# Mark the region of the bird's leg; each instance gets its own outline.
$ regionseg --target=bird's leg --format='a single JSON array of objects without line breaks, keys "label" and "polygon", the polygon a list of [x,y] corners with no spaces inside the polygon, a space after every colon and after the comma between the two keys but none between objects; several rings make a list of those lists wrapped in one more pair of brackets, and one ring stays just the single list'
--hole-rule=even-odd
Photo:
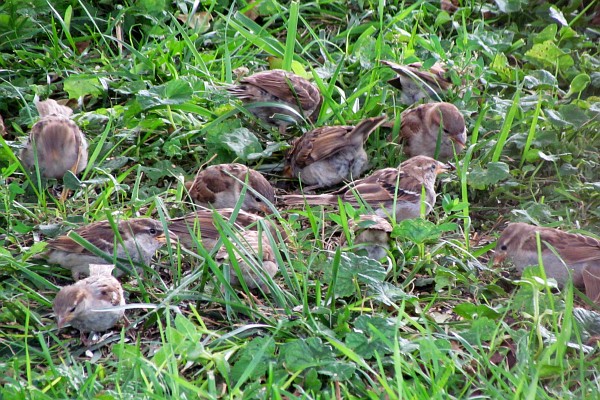
[{"label": "bird's leg", "polygon": [[[71,168],[70,171],[75,175],[77,172],[81,156],[81,151],[78,151],[77,158],[76,162],[74,164]],[[61,193],[60,202],[64,203],[70,192],[70,190],[64,187],[63,188],[63,192]]]}]

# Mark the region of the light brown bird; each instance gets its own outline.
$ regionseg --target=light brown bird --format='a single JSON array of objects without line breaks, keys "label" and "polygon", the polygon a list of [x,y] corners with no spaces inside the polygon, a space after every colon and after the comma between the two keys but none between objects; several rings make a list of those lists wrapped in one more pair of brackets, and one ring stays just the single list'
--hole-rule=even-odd
[{"label": "light brown bird", "polygon": [[[248,186],[241,204],[241,209],[248,212],[262,212],[270,214],[270,206],[275,200],[275,192],[273,187],[260,173],[241,164],[234,163],[230,164],[222,164],[211,166],[198,172],[193,182],[186,183],[190,196],[196,204],[208,208],[213,207],[218,209],[223,208],[234,208],[242,195],[242,191],[246,182]],[[267,200],[266,202],[254,193],[253,189]]]},{"label": "light brown bird", "polygon": [[88,163],[87,141],[80,129],[70,118],[73,110],[59,104],[54,100],[51,99],[35,103],[41,119],[34,124],[31,130],[28,142],[21,152],[21,160],[28,169],[33,169],[37,160],[40,169],[40,173],[43,177],[60,179],[69,170],[76,174],[84,170]]},{"label": "light brown bird", "polygon": [[274,223],[254,214],[249,213],[239,210],[234,221],[230,221],[234,210],[230,208],[225,209],[207,210],[201,209],[179,218],[174,218],[169,221],[169,231],[175,234],[179,240],[179,243],[189,249],[193,249],[200,242],[208,251],[212,250],[220,238],[220,234],[217,228],[215,217],[215,212],[219,214],[224,220],[229,221],[233,224],[233,228],[237,231],[266,229],[270,230],[272,236],[276,239],[278,230],[275,226]]},{"label": "light brown bird", "polygon": [[249,290],[260,288],[265,293],[271,293],[265,276],[273,277],[279,270],[276,260],[275,255],[268,238],[265,234],[260,235],[257,231],[246,231],[237,235],[238,243],[233,240],[235,256],[240,273],[239,275],[233,264],[229,254],[224,246],[216,253],[216,261],[221,264],[229,263],[230,267],[230,282],[233,287],[241,287],[240,277],[244,281]]},{"label": "light brown bird", "polygon": [[350,220],[350,227],[353,231],[355,236],[354,239],[355,250],[359,253],[364,252],[367,257],[376,260],[380,260],[387,256],[387,252],[390,248],[390,234],[392,231],[392,225],[385,219],[376,215],[361,215],[358,221]]},{"label": "light brown bird", "polygon": [[432,157],[444,162],[454,158],[454,153],[459,154],[464,148],[467,140],[465,122],[463,115],[454,104],[440,102],[442,103],[427,103],[405,111],[401,115],[400,137],[405,140],[404,152],[411,157],[422,155]]},{"label": "light brown bird", "polygon": [[[278,126],[280,133],[284,133],[288,125],[303,119],[315,122],[318,115],[323,99],[317,86],[305,79],[295,74],[281,70],[268,70],[241,79],[239,84],[233,85],[227,88],[230,93],[244,102],[255,116],[271,124]],[[278,104],[251,104],[253,103],[268,103],[266,102]]]},{"label": "light brown bird", "polygon": [[367,118],[356,126],[328,126],[317,128],[306,133],[295,141],[286,156],[286,166],[284,170],[285,175],[300,179],[303,184],[312,186],[303,190],[308,190],[335,185],[347,179],[358,178],[368,166],[367,154],[364,148],[364,143],[373,131],[385,121],[385,117]]},{"label": "light brown bird", "polygon": [[[600,304],[600,241],[591,237],[564,232],[557,229],[540,227],[523,223],[511,223],[504,230],[498,240],[495,252],[494,263],[498,264],[507,259],[511,260],[520,273],[528,266],[538,265],[538,254],[536,238],[536,232],[539,232],[541,244],[541,251],[544,268],[547,277],[555,279],[559,285],[563,286],[572,274],[574,286],[585,289],[586,293],[596,304]],[[560,258],[553,253],[550,246],[557,252]]]},{"label": "light brown bird", "polygon": [[427,70],[423,70],[421,63],[414,63],[406,65],[402,65],[389,61],[382,60],[381,63],[391,68],[391,69],[399,75],[387,82],[401,91],[400,103],[407,105],[412,105],[423,99],[427,99],[440,100],[443,95],[452,85],[451,81],[446,77],[447,72],[442,64],[436,63]]},{"label": "light brown bird", "polygon": [[126,304],[122,287],[118,280],[111,275],[114,265],[105,265],[89,264],[90,276],[71,285],[63,287],[57,294],[53,303],[53,310],[57,320],[57,325],[59,329],[69,324],[81,332],[82,340],[85,344],[84,333],[105,331],[111,329],[125,313],[122,309],[113,309]]},{"label": "light brown bird", "polygon": [[[83,227],[73,230],[78,234],[111,258],[134,261],[149,264],[154,254],[166,241],[165,234],[161,222],[147,218],[135,218],[118,222],[118,230],[123,242],[120,242],[108,221],[95,222]],[[65,268],[70,269],[74,280],[78,280],[89,275],[89,265],[107,263],[104,259],[87,250],[76,242],[68,235],[63,235],[48,242],[47,251],[42,255],[50,264],[58,264]],[[118,275],[123,272],[121,270],[117,270]],[[176,239],[176,235],[172,235],[172,239]]]},{"label": "light brown bird", "polygon": [[359,197],[374,210],[376,215],[386,218],[391,218],[394,214],[397,221],[410,218],[420,217],[422,187],[425,193],[424,199],[426,215],[431,211],[436,198],[435,187],[436,176],[440,173],[449,170],[449,166],[426,156],[418,156],[409,159],[401,164],[398,168],[386,168],[375,172],[369,176],[351,183],[346,187],[332,194],[312,195],[291,195],[283,196],[284,203],[292,207],[306,203],[310,205],[328,205],[337,206],[338,198],[355,206],[359,204],[357,197]]}]

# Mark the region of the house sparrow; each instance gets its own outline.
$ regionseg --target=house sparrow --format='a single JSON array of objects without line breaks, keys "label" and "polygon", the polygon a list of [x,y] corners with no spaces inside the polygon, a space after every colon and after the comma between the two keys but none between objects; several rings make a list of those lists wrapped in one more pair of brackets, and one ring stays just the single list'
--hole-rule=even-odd
[{"label": "house sparrow", "polygon": [[111,308],[126,305],[122,287],[118,280],[111,275],[114,265],[89,264],[90,276],[71,285],[61,288],[53,301],[53,309],[59,330],[68,324],[80,331],[84,342],[84,333],[105,331],[112,328],[124,314],[124,310],[111,310]]},{"label": "house sparrow", "polygon": [[372,132],[385,121],[385,116],[365,119],[355,127],[351,126],[328,126],[317,128],[306,133],[301,137],[295,140],[291,148],[286,155],[286,166],[284,170],[284,175],[295,178],[299,177],[303,184],[312,186],[306,190],[335,185],[345,180],[359,177],[368,165],[367,154],[362,146]]},{"label": "house sparrow", "polygon": [[[245,231],[237,237],[241,246],[234,241],[231,242],[235,245],[236,259],[241,273],[241,277],[244,281],[249,289],[253,289],[260,288],[263,292],[268,294],[270,290],[264,278],[267,275],[272,278],[279,270],[272,247],[270,246],[268,238],[265,234],[259,235],[258,231]],[[232,286],[241,287],[240,279],[233,265],[231,265],[230,257],[225,247],[223,247],[216,253],[216,261],[221,264],[230,263],[230,282]],[[249,262],[244,259],[243,254]]]},{"label": "house sparrow", "polygon": [[[207,210],[198,210],[179,218],[171,219],[169,223],[169,231],[175,234],[179,240],[180,244],[189,249],[194,249],[198,239],[208,251],[212,250],[220,238],[220,234],[215,224],[215,217],[214,212],[219,213],[224,219],[229,221],[232,215],[234,210],[230,208],[225,209]],[[268,227],[273,237],[277,237],[277,230],[273,224],[269,223],[262,217],[239,210],[234,221],[231,221],[238,230],[258,230],[261,222],[268,223]]]},{"label": "house sparrow", "polygon": [[372,259],[380,260],[386,256],[389,249],[390,234],[392,231],[392,225],[385,219],[376,215],[360,215],[358,223],[351,219],[349,222],[350,227],[354,232],[355,236],[354,240],[355,250],[359,252],[363,251],[366,252],[366,256]]},{"label": "house sparrow", "polygon": [[[247,104],[268,102],[281,104],[266,105],[258,104],[249,108],[255,116],[271,124],[278,126],[280,133],[284,133],[291,119],[297,122],[301,119],[316,121],[323,99],[317,86],[305,79],[292,73],[281,70],[268,70],[241,79],[239,84],[229,86],[226,90]],[[276,114],[284,114],[284,118],[278,118]]]},{"label": "house sparrow", "polygon": [[[127,259],[148,264],[155,253],[166,241],[165,234],[161,222],[147,218],[137,218],[118,222],[118,230],[123,241],[122,245],[118,240],[109,222],[105,221],[95,222],[75,230],[75,232],[112,258]],[[50,264],[58,264],[65,268],[70,269],[74,280],[78,280],[84,276],[89,276],[89,264],[107,263],[102,257],[93,254],[78,244],[68,235],[64,235],[48,242],[48,250],[42,255]],[[115,243],[119,244],[115,252]]]},{"label": "house sparrow", "polygon": [[387,168],[377,171],[365,178],[355,181],[344,188],[332,194],[312,195],[291,195],[283,196],[284,204],[294,206],[306,203],[313,205],[330,205],[337,206],[338,198],[355,206],[359,204],[357,197],[361,197],[363,202],[369,205],[375,210],[375,214],[388,219],[393,212],[397,221],[410,218],[420,217],[422,187],[425,191],[425,213],[429,213],[432,209],[436,196],[434,187],[437,174],[449,170],[449,166],[426,156],[416,156],[400,164],[399,168]]},{"label": "house sparrow", "polygon": [[[427,103],[405,111],[401,115],[400,137],[408,143],[404,147],[405,152],[410,158],[422,154],[433,158],[437,152],[437,159],[444,162],[454,158],[454,152],[460,153],[465,146],[467,137],[464,117],[455,105],[449,103],[439,102],[441,103]],[[437,150],[438,135],[442,136]]]},{"label": "house sparrow", "polygon": [[[585,289],[586,293],[596,304],[600,304],[600,241],[591,237],[568,233],[552,228],[539,227],[523,223],[511,223],[504,230],[498,240],[495,252],[494,264],[499,264],[507,258],[512,261],[521,273],[526,266],[538,265],[538,254],[536,238],[536,231],[540,235],[542,258],[546,276],[555,279],[559,285],[563,286],[569,277],[569,269],[572,275],[574,286]],[[559,259],[548,246],[549,244],[560,255]]]},{"label": "house sparrow", "polygon": [[21,160],[28,169],[34,168],[37,159],[41,175],[47,178],[62,178],[68,169],[76,174],[84,170],[88,163],[87,141],[77,125],[70,118],[73,112],[70,108],[58,104],[54,99],[35,103],[41,119],[34,124],[31,130],[28,142],[21,152]]},{"label": "house sparrow", "polygon": [[400,103],[407,105],[412,105],[418,102],[422,99],[430,99],[439,100],[441,95],[449,89],[452,85],[451,81],[446,78],[446,70],[441,64],[436,63],[428,70],[422,70],[422,63],[414,63],[406,65],[401,65],[393,62],[381,60],[381,63],[391,68],[395,72],[399,75],[387,82],[393,86],[401,90],[401,94]]},{"label": "house sparrow", "polygon": [[275,200],[275,192],[273,187],[260,173],[241,164],[234,163],[230,164],[222,164],[211,166],[198,172],[193,182],[187,182],[186,186],[193,201],[197,204],[204,207],[225,208],[234,208],[240,198],[246,179],[249,187],[244,196],[241,207],[245,211],[270,213],[269,204],[265,202],[250,189],[253,189],[265,198],[271,205]]}]

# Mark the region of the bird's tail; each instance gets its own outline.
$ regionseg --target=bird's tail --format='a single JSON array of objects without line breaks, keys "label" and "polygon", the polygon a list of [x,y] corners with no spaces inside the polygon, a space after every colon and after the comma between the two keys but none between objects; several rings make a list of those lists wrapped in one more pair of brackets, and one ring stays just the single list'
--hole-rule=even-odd
[{"label": "bird's tail", "polygon": [[305,204],[314,205],[330,205],[337,204],[337,197],[339,196],[333,195],[322,194],[320,195],[286,195],[282,196],[283,203],[287,206],[297,206]]},{"label": "bird's tail", "polygon": [[359,145],[366,141],[372,132],[386,121],[386,116],[380,116],[378,117],[368,118],[362,121],[358,124],[355,127],[351,132],[352,138],[360,138],[361,141]]}]

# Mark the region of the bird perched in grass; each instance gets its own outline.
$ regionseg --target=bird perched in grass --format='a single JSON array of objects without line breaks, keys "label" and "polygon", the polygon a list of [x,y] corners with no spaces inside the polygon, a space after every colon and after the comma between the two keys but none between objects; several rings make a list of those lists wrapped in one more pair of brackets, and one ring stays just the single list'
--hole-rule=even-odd
[{"label": "bird perched in grass", "polygon": [[[117,228],[122,242],[118,238],[109,221],[95,222],[73,231],[111,258],[126,260],[130,259],[135,262],[141,262],[149,264],[156,251],[166,243],[165,233],[161,222],[148,218],[136,218],[128,220],[124,220],[117,223]],[[89,264],[106,264],[105,259],[88,250],[68,235],[63,235],[48,242],[47,249],[42,256],[48,263],[60,265],[64,268],[70,269],[74,280],[78,280],[89,275]],[[177,237],[171,234],[173,239]]]},{"label": "bird perched in grass", "polygon": [[102,332],[110,329],[124,316],[124,310],[114,308],[125,305],[125,300],[123,290],[119,281],[111,275],[114,265],[107,265],[89,264],[89,270],[90,276],[71,285],[62,287],[56,296],[53,303],[53,310],[57,320],[57,325],[59,329],[69,325],[80,331],[82,342],[87,345],[84,334],[91,332]]},{"label": "bird perched in grass", "polygon": [[423,99],[441,100],[444,93],[448,91],[452,85],[451,81],[446,76],[447,72],[441,63],[436,63],[428,69],[424,70],[421,63],[414,63],[406,65],[402,65],[389,61],[382,60],[381,63],[389,67],[399,75],[387,82],[401,91],[400,103],[407,105],[412,105]]},{"label": "bird perched in grass", "polygon": [[270,70],[257,73],[240,79],[239,83],[228,87],[227,91],[247,105],[250,111],[258,118],[278,127],[282,135],[288,126],[300,120],[316,121],[323,99],[317,86],[305,79],[293,73],[281,70]]},{"label": "bird perched in grass", "polygon": [[21,160],[28,169],[33,169],[37,160],[41,176],[48,178],[62,178],[68,170],[75,174],[85,170],[88,161],[87,140],[75,122],[70,119],[73,112],[70,108],[59,104],[54,100],[50,99],[35,103],[41,119],[32,126],[28,141],[21,153]]},{"label": "bird perched in grass", "polygon": [[283,172],[290,177],[299,178],[304,185],[311,185],[307,190],[335,185],[345,180],[359,177],[368,166],[367,154],[364,148],[364,143],[373,131],[385,121],[385,117],[367,118],[355,126],[325,126],[309,131],[295,141],[286,156],[286,166]]},{"label": "bird perched in grass", "polygon": [[[272,186],[261,173],[238,163],[222,164],[210,166],[198,172],[193,182],[187,182],[186,187],[192,200],[197,204],[206,208],[234,208],[241,197],[244,185],[248,185],[243,197],[241,208],[245,211],[254,213],[261,212],[270,214],[270,206],[275,200],[275,192]],[[257,193],[263,197],[258,196]]]},{"label": "bird perched in grass", "polygon": [[538,265],[538,250],[536,234],[540,236],[541,254],[545,273],[548,278],[554,278],[560,286],[564,286],[571,275],[574,286],[585,289],[587,296],[600,306],[600,241],[592,237],[564,232],[553,228],[540,227],[524,223],[511,223],[504,230],[498,240],[495,251],[494,263],[497,265],[507,259],[515,265],[518,271],[522,272],[525,267]]},{"label": "bird perched in grass", "polygon": [[405,111],[401,115],[400,138],[405,142],[404,151],[410,158],[419,155],[425,155],[445,162],[454,158],[455,153],[458,154],[464,149],[467,139],[465,121],[463,116],[459,109],[451,103],[441,102],[437,103],[427,103]]},{"label": "bird perched in grass", "polygon": [[425,214],[431,211],[436,198],[435,187],[436,176],[440,173],[449,170],[450,166],[426,156],[417,156],[409,159],[396,168],[387,168],[375,171],[372,175],[352,182],[340,190],[332,194],[310,195],[290,195],[282,196],[284,203],[289,206],[296,206],[306,203],[310,205],[325,205],[338,206],[338,198],[355,206],[360,204],[359,199],[371,207],[378,216],[388,218],[395,216],[396,220],[400,220],[419,217],[421,215],[422,191],[425,190],[423,199]]}]

